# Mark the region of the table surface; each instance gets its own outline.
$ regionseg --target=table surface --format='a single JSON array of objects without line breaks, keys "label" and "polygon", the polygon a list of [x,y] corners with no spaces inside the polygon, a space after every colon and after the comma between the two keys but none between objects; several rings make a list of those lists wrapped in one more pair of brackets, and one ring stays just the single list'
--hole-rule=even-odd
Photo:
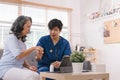
[{"label": "table surface", "polygon": [[41,72],[40,75],[40,80],[45,80],[45,78],[51,78],[57,80],[83,80],[96,79],[109,80],[109,73],[104,73],[106,72],[102,73],[104,72],[90,72],[76,73],[57,73],[45,72]]}]

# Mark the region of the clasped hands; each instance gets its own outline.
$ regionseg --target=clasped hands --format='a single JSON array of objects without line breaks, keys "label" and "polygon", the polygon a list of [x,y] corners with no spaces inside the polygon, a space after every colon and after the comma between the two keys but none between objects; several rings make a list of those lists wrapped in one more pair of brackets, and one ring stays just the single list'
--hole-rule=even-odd
[{"label": "clasped hands", "polygon": [[36,46],[36,57],[35,57],[38,62],[42,57],[42,56],[44,53],[44,49],[42,47],[38,46]]}]

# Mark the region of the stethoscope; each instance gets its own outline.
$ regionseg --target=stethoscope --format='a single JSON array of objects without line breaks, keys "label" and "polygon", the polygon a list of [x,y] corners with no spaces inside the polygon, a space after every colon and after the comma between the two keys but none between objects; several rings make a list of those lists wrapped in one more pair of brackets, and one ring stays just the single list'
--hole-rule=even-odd
[{"label": "stethoscope", "polygon": [[[61,36],[57,44],[53,46],[55,47],[55,49],[52,48],[52,44],[50,45],[50,50],[49,51],[51,54],[55,54],[56,59],[58,56],[59,53],[58,53],[60,49],[60,43],[59,42],[61,38]],[[55,53],[53,53],[54,51],[53,50],[55,50]],[[53,41],[51,40],[51,41]],[[55,46],[56,46],[56,47]]]},{"label": "stethoscope", "polygon": [[52,54],[55,54],[55,57],[59,57],[58,56],[59,53],[58,53],[60,49],[60,44],[58,43],[56,48],[55,49],[55,53],[52,52],[54,52],[52,47],[50,45],[50,50],[48,51]]}]

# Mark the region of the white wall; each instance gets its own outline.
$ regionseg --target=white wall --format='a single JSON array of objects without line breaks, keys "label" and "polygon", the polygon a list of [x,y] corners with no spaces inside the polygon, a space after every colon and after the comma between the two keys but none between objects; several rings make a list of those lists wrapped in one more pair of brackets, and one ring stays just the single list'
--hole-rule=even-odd
[{"label": "white wall", "polygon": [[71,33],[72,38],[70,39],[72,39],[71,42],[72,43],[71,46],[74,47],[75,47],[76,44],[80,44],[80,0],[24,0],[27,1],[38,2],[44,4],[46,4],[54,6],[59,6],[68,8],[72,8],[73,9],[71,17],[72,21],[71,22],[72,27],[71,25],[72,29],[71,27],[72,33],[71,31],[72,35]]},{"label": "white wall", "polygon": [[[101,5],[99,1],[97,0],[92,0],[90,1],[92,2],[86,4],[88,4],[89,4],[86,8],[85,6],[87,5],[82,5],[87,3],[86,2],[89,0],[81,0],[81,10],[82,14],[83,14],[85,15],[81,15],[81,25],[79,26],[81,26],[80,30],[81,28],[81,33],[83,44],[89,47],[92,47],[97,49],[97,57],[98,63],[105,63],[106,65],[106,71],[110,73],[110,80],[120,80],[120,75],[119,77],[120,72],[119,67],[120,69],[119,59],[120,61],[120,43],[108,44],[104,44],[104,40],[103,33],[104,24],[103,23],[108,20],[117,19],[115,18],[120,18],[120,15],[109,16],[102,18],[97,19],[92,21],[88,20],[88,17],[86,16],[88,13],[92,13],[94,11],[100,10],[100,7],[99,6]],[[120,35],[119,33],[118,35]]]},{"label": "white wall", "polygon": [[[88,0],[80,0],[80,18],[81,18],[80,22],[80,26],[81,38],[81,45],[85,46],[86,44],[86,39],[87,41],[86,37],[83,37],[87,35],[83,33],[86,31],[85,28],[86,23],[88,18],[87,15],[92,12],[99,11],[99,9],[100,1],[96,0],[90,0],[88,3]],[[94,3],[96,4],[93,4]]]}]

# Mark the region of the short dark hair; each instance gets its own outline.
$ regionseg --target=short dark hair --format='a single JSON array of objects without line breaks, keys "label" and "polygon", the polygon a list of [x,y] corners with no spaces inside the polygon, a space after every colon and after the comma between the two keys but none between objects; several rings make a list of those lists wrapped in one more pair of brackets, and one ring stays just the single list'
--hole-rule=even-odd
[{"label": "short dark hair", "polygon": [[63,23],[59,20],[57,19],[53,19],[49,21],[51,22],[48,23],[48,28],[51,30],[55,27],[57,26],[59,29],[60,30],[62,30]]},{"label": "short dark hair", "polygon": [[22,16],[18,16],[18,17],[14,22],[12,25],[11,29],[10,29],[15,36],[19,39],[22,38],[22,41],[25,42],[26,40],[26,36],[21,36],[22,30],[25,28],[23,28],[25,24],[28,20],[30,20],[32,24],[32,20],[31,17],[20,15]]}]

